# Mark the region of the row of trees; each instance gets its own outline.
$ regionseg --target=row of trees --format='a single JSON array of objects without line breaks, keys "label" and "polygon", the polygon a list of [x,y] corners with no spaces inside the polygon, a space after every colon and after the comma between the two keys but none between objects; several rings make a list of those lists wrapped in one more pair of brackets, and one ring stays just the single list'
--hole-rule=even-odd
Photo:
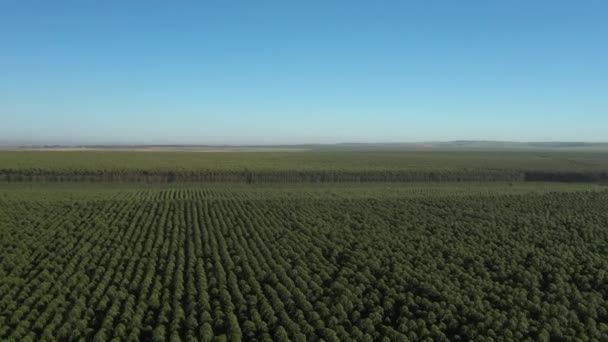
[{"label": "row of trees", "polygon": [[299,183],[368,182],[449,182],[472,181],[545,181],[570,182],[603,182],[608,181],[608,172],[595,172],[591,171],[571,172],[500,170],[483,169],[461,170],[403,170],[351,171],[341,170],[295,171],[283,170],[279,171],[249,170],[236,171],[232,170],[219,171],[215,170],[203,171],[142,171],[126,170],[122,171],[56,170],[0,169],[0,181],[9,182],[143,182],[156,183],[189,182],[276,183]]},{"label": "row of trees", "polygon": [[120,171],[68,171],[46,170],[11,170],[5,169],[0,171],[0,181],[13,182],[170,182],[236,182],[240,183],[305,182],[401,182],[424,181],[432,182],[451,181],[520,181],[526,178],[525,173],[513,171],[475,170],[434,171],[412,171],[408,170],[398,171],[264,171],[260,170],[250,171],[246,170],[240,171],[137,171],[130,170]]},{"label": "row of trees", "polygon": [[605,257],[608,219],[608,192],[590,192],[508,196],[504,195],[400,197],[344,197],[320,194],[313,198],[257,194],[254,198],[238,191],[201,191],[185,189],[117,193],[104,199],[53,201],[0,197],[0,340],[48,339],[125,340],[230,340],[302,341],[381,340],[505,340],[598,339],[608,334],[608,261]]},{"label": "row of trees", "polygon": [[567,182],[608,182],[608,172],[558,172],[536,171],[530,171],[526,172],[524,177],[526,181],[544,181]]}]

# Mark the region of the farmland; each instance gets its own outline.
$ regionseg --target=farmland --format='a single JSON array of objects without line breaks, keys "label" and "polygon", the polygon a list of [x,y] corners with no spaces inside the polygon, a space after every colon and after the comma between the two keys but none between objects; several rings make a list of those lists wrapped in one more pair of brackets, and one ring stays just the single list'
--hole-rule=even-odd
[{"label": "farmland", "polygon": [[608,180],[608,153],[576,152],[440,152],[348,151],[205,153],[187,152],[127,152],[105,151],[83,152],[0,151],[0,181],[83,182],[206,182],[284,183],[303,182],[400,182],[423,181],[577,181],[592,182]]},{"label": "farmland", "polygon": [[[557,182],[473,177],[454,181],[449,177],[476,170],[481,174],[537,171],[576,174],[601,174],[607,170],[606,155],[589,153],[412,153],[380,152],[248,153],[214,154],[141,152],[0,152],[0,170],[23,178],[0,181],[0,340],[51,340],[237,341],[244,340],[283,341],[534,340],[600,340],[608,334],[608,186],[599,182]],[[245,169],[258,176],[267,172],[330,172],[339,178],[315,183],[297,177],[248,182],[239,178],[193,181],[187,174],[240,172]],[[445,179],[361,181],[367,172],[406,172],[425,175],[441,173]],[[74,177],[75,173],[89,175],[144,173],[174,174],[170,185],[163,179],[136,180]],[[343,173],[359,177],[352,183]]]}]

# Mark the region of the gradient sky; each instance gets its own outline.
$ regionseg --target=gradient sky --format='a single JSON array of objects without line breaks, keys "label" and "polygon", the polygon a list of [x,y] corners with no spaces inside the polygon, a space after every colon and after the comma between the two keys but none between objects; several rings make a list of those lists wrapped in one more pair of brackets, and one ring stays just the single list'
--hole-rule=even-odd
[{"label": "gradient sky", "polygon": [[107,1],[30,1],[0,0],[0,143],[182,143],[243,144],[426,141],[447,140],[608,141],[608,1],[465,1]]}]

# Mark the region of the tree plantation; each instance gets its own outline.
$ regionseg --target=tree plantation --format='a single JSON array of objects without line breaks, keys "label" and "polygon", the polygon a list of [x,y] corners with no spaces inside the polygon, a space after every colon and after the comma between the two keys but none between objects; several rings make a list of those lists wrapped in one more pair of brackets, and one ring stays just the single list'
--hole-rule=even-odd
[{"label": "tree plantation", "polygon": [[564,342],[608,342],[608,0],[582,1],[184,1],[0,1],[0,342]]},{"label": "tree plantation", "polygon": [[462,184],[416,185],[267,186],[237,185],[155,187],[76,185],[3,185],[0,189],[0,340],[50,340],[239,341],[330,341],[567,340],[599,340],[608,337],[608,188],[600,185],[556,184]]},{"label": "tree plantation", "polygon": [[556,182],[608,182],[608,154],[595,152],[522,152],[470,151],[448,152],[437,151],[423,152],[363,151],[261,152],[241,152],[219,153],[191,152],[81,151],[60,152],[56,151],[0,151],[0,182],[124,182],[157,183],[192,182],[215,183],[295,183],[428,182],[497,181],[502,182],[545,181]]}]

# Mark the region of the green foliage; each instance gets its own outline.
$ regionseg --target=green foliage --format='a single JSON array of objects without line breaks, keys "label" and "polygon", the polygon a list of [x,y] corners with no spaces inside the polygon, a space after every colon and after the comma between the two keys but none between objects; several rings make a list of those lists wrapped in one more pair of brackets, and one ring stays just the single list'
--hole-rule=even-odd
[{"label": "green foliage", "polygon": [[589,182],[608,181],[608,158],[606,153],[530,152],[435,152],[340,151],[216,153],[186,152],[125,152],[73,151],[69,152],[47,151],[0,151],[0,181],[17,182],[45,181],[50,182],[206,182],[275,183],[308,182],[321,183],[352,182],[410,182],[415,181],[434,182],[457,181],[566,181]]},{"label": "green foliage", "polygon": [[324,188],[252,188],[230,187],[104,190],[84,189],[69,191],[3,189],[0,193],[0,340],[200,340],[336,341],[352,339],[369,341],[452,340],[599,340],[608,335],[608,262],[606,246],[608,239],[608,192],[602,188],[481,186],[446,186],[439,190],[431,186],[394,188],[355,186]]}]

